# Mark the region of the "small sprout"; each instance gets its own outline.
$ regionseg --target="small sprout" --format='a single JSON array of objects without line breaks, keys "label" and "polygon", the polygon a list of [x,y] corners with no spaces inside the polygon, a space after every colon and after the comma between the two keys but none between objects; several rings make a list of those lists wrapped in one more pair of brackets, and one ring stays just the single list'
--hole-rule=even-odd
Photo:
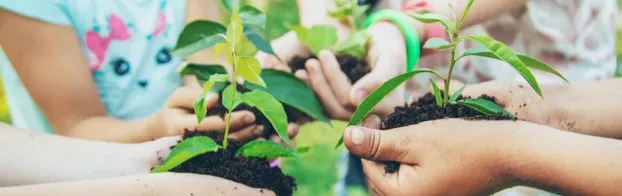
[{"label": "small sprout", "polygon": [[[481,35],[476,35],[461,37],[457,35],[470,9],[475,0],[469,0],[467,5],[458,23],[454,23],[455,17],[454,13],[454,20],[450,20],[441,15],[425,11],[417,13],[409,13],[409,15],[422,22],[427,23],[440,23],[445,29],[450,36],[450,41],[434,38],[427,41],[424,47],[440,50],[450,50],[451,54],[448,75],[444,77],[436,71],[427,69],[419,69],[399,75],[389,80],[376,89],[367,97],[362,102],[353,114],[348,126],[359,125],[362,121],[385,96],[404,82],[420,73],[433,73],[444,81],[444,92],[442,96],[439,88],[431,79],[430,81],[433,87],[433,91],[437,104],[442,107],[446,107],[449,104],[460,104],[473,109],[486,115],[492,115],[501,113],[511,117],[515,117],[503,108],[490,101],[483,99],[467,99],[457,100],[461,93],[465,89],[466,85],[460,89],[450,97],[449,92],[449,88],[453,69],[457,61],[463,57],[468,56],[478,56],[491,58],[501,60],[507,63],[523,76],[527,82],[531,85],[532,89],[542,97],[542,93],[538,83],[529,68],[541,70],[555,75],[568,82],[560,73],[544,63],[530,57],[514,53],[511,49],[504,44],[489,37]],[[477,42],[483,46],[469,49],[460,56],[456,57],[456,47],[463,39],[468,39]],[[343,142],[342,136],[336,147],[340,146]]]},{"label": "small sprout", "polygon": [[343,20],[349,17],[356,18],[363,16],[368,9],[370,9],[370,5],[358,5],[358,0],[353,0],[347,1],[339,0],[336,2],[338,7],[335,10],[328,12],[329,16],[336,19],[341,20]]},{"label": "small sprout", "polygon": [[264,140],[256,140],[246,144],[237,150],[236,156],[240,156],[242,155],[246,157],[266,158],[289,157],[294,157],[307,151],[308,151],[308,147],[295,149],[290,148],[286,148],[280,144],[272,141]]},{"label": "small sprout", "polygon": [[313,54],[316,55],[323,50],[327,50],[334,46],[336,47],[336,55],[345,54],[360,58],[364,58],[367,50],[367,44],[371,37],[363,31],[358,31],[351,34],[343,41],[335,46],[338,39],[337,30],[334,26],[326,25],[314,25],[311,29],[301,26],[288,26],[288,28],[296,33],[299,40],[310,49]]}]

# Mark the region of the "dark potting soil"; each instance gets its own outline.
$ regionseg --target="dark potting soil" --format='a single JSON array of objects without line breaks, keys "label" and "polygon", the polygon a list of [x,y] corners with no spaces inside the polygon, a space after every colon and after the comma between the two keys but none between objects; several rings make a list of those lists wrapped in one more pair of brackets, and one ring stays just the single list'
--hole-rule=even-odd
[{"label": "dark potting soil", "polygon": [[[349,55],[337,55],[336,57],[338,62],[341,66],[341,70],[347,75],[352,83],[354,83],[371,71],[371,67],[369,65],[366,60],[357,58],[353,56]],[[302,57],[296,56],[290,61],[288,65],[292,70],[294,72],[301,69],[305,69],[305,64],[307,60],[313,58],[317,59],[317,56],[306,57]]]},{"label": "dark potting soil", "polygon": [[[295,180],[291,177],[284,174],[279,167],[271,168],[267,160],[258,158],[235,157],[236,150],[244,145],[240,142],[229,138],[229,143],[226,150],[220,149],[214,153],[208,153],[197,156],[185,162],[171,170],[172,172],[187,173],[202,174],[220,177],[240,183],[252,187],[265,189],[273,191],[279,196],[291,196],[296,186]],[[207,136],[213,139],[218,143],[221,144],[223,140],[223,134],[216,132],[190,131],[184,133],[183,139],[191,138],[197,136]]]},{"label": "dark potting soil", "polygon": [[[428,93],[409,105],[398,107],[395,108],[394,113],[390,114],[386,120],[381,124],[381,129],[385,130],[417,124],[422,122],[448,118],[460,118],[470,120],[515,120],[517,119],[500,113],[493,115],[486,115],[470,108],[459,104],[451,104],[446,107],[441,107],[436,104],[435,98],[432,93]],[[387,162],[385,168],[385,173],[396,173],[399,169],[399,163],[395,162]],[[496,103],[495,98],[485,95],[479,97]],[[461,95],[458,100],[471,97],[465,97]]]}]

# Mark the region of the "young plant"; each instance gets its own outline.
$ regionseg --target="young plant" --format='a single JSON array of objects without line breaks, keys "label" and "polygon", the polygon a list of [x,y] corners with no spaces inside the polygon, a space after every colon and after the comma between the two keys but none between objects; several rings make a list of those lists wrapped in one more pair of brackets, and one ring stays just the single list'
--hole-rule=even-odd
[{"label": "young plant", "polygon": [[302,26],[290,26],[289,28],[295,32],[296,32],[298,39],[311,50],[312,54],[316,56],[321,51],[335,46],[335,53],[338,55],[350,55],[364,60],[366,53],[366,46],[370,38],[364,31],[356,31],[340,43],[336,45],[338,38],[336,27],[328,25],[315,25],[310,28]]},{"label": "young plant", "polygon": [[[356,19],[359,18],[364,15],[367,10],[372,6],[368,5],[360,5],[358,4],[358,0],[335,0],[337,7],[338,8],[334,10],[327,13],[331,17],[341,21],[347,20],[351,17],[352,19]],[[352,24],[356,30],[356,22],[352,20]]]},{"label": "young plant", "polygon": [[[478,56],[496,59],[506,62],[522,75],[522,76],[537,94],[543,97],[540,87],[529,68],[540,70],[553,74],[561,78],[569,84],[568,80],[557,71],[544,63],[530,57],[515,53],[506,45],[489,37],[481,35],[461,36],[458,33],[470,8],[475,0],[470,0],[467,5],[459,21],[452,21],[441,15],[425,11],[417,13],[409,13],[409,15],[422,22],[427,23],[440,23],[451,37],[449,41],[437,38],[429,39],[422,47],[439,50],[450,50],[451,57],[447,76],[442,75],[436,71],[429,69],[420,69],[408,72],[397,76],[389,80],[373,91],[357,108],[347,126],[355,125],[359,125],[362,121],[384,97],[407,80],[421,73],[430,73],[438,77],[444,81],[444,92],[442,95],[440,88],[430,79],[433,88],[433,92],[437,105],[441,107],[445,107],[450,104],[460,104],[487,115],[502,113],[508,116],[515,117],[501,107],[490,101],[478,98],[457,100],[460,94],[466,86],[463,87],[451,96],[449,93],[449,87],[453,69],[457,61],[466,56]],[[456,55],[456,48],[457,44],[466,39],[477,42],[484,47],[477,47],[469,49],[459,56]],[[343,136],[338,143],[337,147],[343,143]]]},{"label": "young plant", "polygon": [[[226,149],[228,144],[228,138],[232,111],[242,103],[258,109],[268,119],[280,138],[289,146],[287,147],[271,141],[254,141],[246,144],[237,150],[236,156],[255,157],[261,158],[270,157],[292,157],[300,153],[307,152],[308,148],[292,149],[293,145],[287,135],[287,116],[283,106],[276,98],[266,91],[257,89],[244,93],[238,92],[237,78],[241,77],[248,82],[263,88],[268,87],[260,75],[262,71],[258,61],[252,57],[240,56],[238,52],[243,34],[261,50],[273,54],[269,44],[261,45],[268,42],[256,32],[262,32],[265,25],[265,16],[260,11],[253,7],[247,5],[238,10],[239,5],[236,0],[231,2],[223,0],[223,4],[232,12],[229,23],[227,27],[218,23],[210,21],[196,21],[189,24],[184,28],[172,53],[182,57],[191,55],[203,49],[214,47],[218,50],[225,50],[228,59],[233,67],[231,76],[213,67],[207,69],[213,73],[205,72],[197,72],[203,79],[203,91],[194,103],[194,109],[199,123],[204,119],[207,112],[207,106],[205,100],[207,93],[217,84],[232,83],[223,90],[222,104],[227,109],[225,133],[222,145],[218,145],[211,138],[202,136],[185,139],[173,148],[169,156],[162,165],[155,167],[151,172],[165,172],[194,157],[205,153],[216,152],[220,148]],[[185,64],[181,69],[181,73],[194,71],[198,69],[187,69],[193,64]]]}]

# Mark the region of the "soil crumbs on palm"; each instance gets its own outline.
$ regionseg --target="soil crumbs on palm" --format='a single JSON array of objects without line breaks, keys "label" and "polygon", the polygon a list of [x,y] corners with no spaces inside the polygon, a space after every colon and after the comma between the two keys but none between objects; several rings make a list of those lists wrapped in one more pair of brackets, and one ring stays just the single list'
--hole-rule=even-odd
[{"label": "soil crumbs on palm", "polygon": [[[229,143],[226,150],[220,149],[214,153],[208,153],[197,156],[185,162],[170,171],[174,172],[202,174],[220,177],[240,183],[251,187],[272,190],[279,196],[291,196],[296,185],[293,178],[285,175],[279,167],[271,168],[267,160],[258,158],[235,157],[236,150],[244,144],[229,138]],[[207,136],[213,139],[218,143],[222,143],[223,139],[223,135],[217,132],[185,131],[183,139],[191,138],[197,136]]]},{"label": "soil crumbs on palm", "polygon": [[[352,83],[354,83],[371,71],[371,67],[369,65],[366,60],[359,59],[353,56],[349,55],[337,55],[336,57],[338,62],[341,66],[341,70],[348,76]],[[288,65],[294,72],[301,69],[305,69],[305,64],[307,60],[312,58],[317,59],[317,56],[305,57],[301,57],[297,56],[290,61]]]},{"label": "soil crumbs on palm", "polygon": [[[428,93],[409,105],[406,105],[402,107],[396,107],[394,113],[390,114],[386,120],[382,124],[381,129],[385,130],[417,124],[422,122],[448,118],[460,118],[468,120],[517,120],[515,118],[501,114],[501,113],[493,115],[486,115],[470,108],[459,104],[451,104],[446,107],[441,107],[436,104],[435,98],[432,93]],[[385,171],[387,173],[396,173],[399,169],[399,163],[395,162],[386,162]],[[496,103],[495,98],[485,95],[479,97]],[[464,97],[461,94],[458,99],[459,100],[471,97]]]}]

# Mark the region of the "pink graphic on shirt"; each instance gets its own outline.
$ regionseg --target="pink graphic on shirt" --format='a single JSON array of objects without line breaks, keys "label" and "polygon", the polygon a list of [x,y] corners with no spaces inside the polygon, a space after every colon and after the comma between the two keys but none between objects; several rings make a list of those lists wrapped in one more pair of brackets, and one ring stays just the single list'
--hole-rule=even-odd
[{"label": "pink graphic on shirt", "polygon": [[97,32],[93,30],[86,31],[86,45],[89,50],[95,55],[95,59],[91,63],[90,69],[94,71],[99,69],[105,57],[109,45],[112,40],[129,40],[130,38],[129,28],[127,26],[122,20],[121,18],[114,14],[111,14],[109,20],[110,24],[110,35],[107,37],[103,37]]},{"label": "pink graphic on shirt", "polygon": [[165,30],[167,26],[166,21],[166,16],[163,12],[159,12],[158,16],[157,25],[153,33],[153,36],[156,37],[160,35]]}]

